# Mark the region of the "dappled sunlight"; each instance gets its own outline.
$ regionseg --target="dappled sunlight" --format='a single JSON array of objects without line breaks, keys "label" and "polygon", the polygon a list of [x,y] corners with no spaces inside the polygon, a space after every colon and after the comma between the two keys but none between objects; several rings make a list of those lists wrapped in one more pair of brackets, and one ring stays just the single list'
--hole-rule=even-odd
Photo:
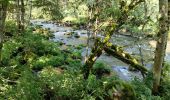
[{"label": "dappled sunlight", "polygon": [[0,100],[168,100],[170,96],[170,64],[170,41],[165,41],[170,38],[170,31],[168,34],[168,8],[169,0],[0,0],[0,73]]}]

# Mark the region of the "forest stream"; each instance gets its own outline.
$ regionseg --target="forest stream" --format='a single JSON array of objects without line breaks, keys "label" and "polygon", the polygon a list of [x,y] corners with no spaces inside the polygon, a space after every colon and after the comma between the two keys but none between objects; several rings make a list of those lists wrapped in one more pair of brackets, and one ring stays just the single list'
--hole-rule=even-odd
[{"label": "forest stream", "polygon": [[[140,40],[133,37],[126,36],[122,35],[114,35],[111,40],[112,43],[118,45],[122,46],[125,51],[137,58],[141,61],[143,60],[143,64],[149,69],[151,69],[153,63],[155,46],[156,46],[156,42],[153,40],[145,40],[147,39]],[[62,49],[67,48],[68,45],[72,45],[76,46],[82,44],[87,44],[87,32],[89,31],[85,30],[81,29],[82,30],[74,30],[73,28],[64,26],[54,23],[49,22],[42,20],[31,20],[31,24],[32,23],[35,25],[39,25],[43,27],[41,28],[45,28],[50,29],[53,33],[55,37],[56,38],[50,39],[53,41],[58,42],[62,42],[65,44],[61,47],[64,48]],[[104,53],[103,54],[97,61],[102,61],[104,62],[113,69],[113,73],[114,71],[121,79],[126,80],[130,80],[135,77],[142,78],[142,76],[140,72],[134,71],[129,71],[128,69],[129,65],[126,64],[116,58],[113,57]],[[167,45],[167,51],[166,56],[165,58],[167,62],[170,62],[170,40]],[[86,49],[85,47],[82,51],[82,56],[84,57],[86,54]],[[71,32],[75,32],[74,33],[76,36],[67,35]],[[89,44],[92,46],[93,46],[93,44]],[[90,54],[90,50],[88,50],[89,52]],[[141,58],[142,55],[142,60]],[[101,36],[100,34],[99,36]]]}]

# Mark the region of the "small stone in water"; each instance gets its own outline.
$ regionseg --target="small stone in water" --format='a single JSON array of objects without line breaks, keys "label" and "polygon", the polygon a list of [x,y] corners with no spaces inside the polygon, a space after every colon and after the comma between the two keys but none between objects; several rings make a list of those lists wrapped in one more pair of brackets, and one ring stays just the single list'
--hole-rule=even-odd
[{"label": "small stone in water", "polygon": [[80,38],[80,36],[77,32],[74,36],[76,38]]},{"label": "small stone in water", "polygon": [[62,38],[60,38],[60,40],[65,40]]},{"label": "small stone in water", "polygon": [[73,35],[75,33],[73,32],[68,32],[63,35]]},{"label": "small stone in water", "polygon": [[83,34],[87,34],[84,32],[80,33]]}]

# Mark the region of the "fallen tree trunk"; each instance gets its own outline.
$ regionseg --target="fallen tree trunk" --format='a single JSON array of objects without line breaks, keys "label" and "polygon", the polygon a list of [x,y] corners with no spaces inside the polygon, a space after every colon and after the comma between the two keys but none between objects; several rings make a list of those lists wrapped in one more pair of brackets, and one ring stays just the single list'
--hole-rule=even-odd
[{"label": "fallen tree trunk", "polygon": [[111,22],[109,26],[105,29],[107,30],[105,34],[106,34],[105,38],[101,41],[103,42],[98,43],[96,40],[94,44],[95,44],[93,48],[92,47],[92,52],[91,54],[86,61],[84,67],[83,65],[83,69],[84,79],[88,79],[89,74],[91,70],[93,67],[93,65],[98,58],[102,54],[102,50],[103,51],[105,46],[108,44],[111,37],[114,33],[116,31],[125,23],[128,18],[128,16],[129,12],[135,8],[136,6],[142,2],[144,1],[142,0],[136,0],[132,1],[129,5],[123,4],[125,3],[124,1],[120,2],[120,6],[121,14],[119,18],[118,18],[116,22]]},{"label": "fallen tree trunk", "polygon": [[136,59],[129,54],[123,51],[124,50],[120,47],[115,45],[111,45],[111,46],[104,47],[105,52],[110,55],[111,55],[120,60],[127,64],[132,65],[130,66],[138,70],[143,74],[141,75],[145,75],[146,74],[148,70],[143,66],[138,63],[137,59]]}]

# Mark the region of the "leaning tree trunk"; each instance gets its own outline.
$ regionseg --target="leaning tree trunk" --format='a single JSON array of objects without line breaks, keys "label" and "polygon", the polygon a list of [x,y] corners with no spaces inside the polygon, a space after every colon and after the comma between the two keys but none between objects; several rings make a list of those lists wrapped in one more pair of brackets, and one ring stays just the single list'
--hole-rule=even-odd
[{"label": "leaning tree trunk", "polygon": [[120,18],[118,18],[117,23],[111,23],[111,25],[107,28],[110,30],[107,30],[106,36],[100,43],[97,41],[95,41],[94,45],[96,45],[92,48],[92,52],[91,54],[85,63],[84,68],[83,66],[84,79],[88,79],[89,74],[94,64],[97,59],[97,58],[101,56],[102,52],[103,51],[105,46],[108,44],[111,37],[116,30],[117,32],[117,29],[121,27],[125,22],[127,20],[129,11],[133,10],[136,6],[142,2],[144,1],[142,0],[134,0],[129,4],[128,8],[124,1],[120,3],[120,10],[122,11],[121,14]]},{"label": "leaning tree trunk", "polygon": [[89,20],[87,28],[87,42],[86,51],[85,60],[84,61],[86,62],[89,55],[89,46],[90,40],[91,30],[90,29],[92,25],[91,21],[92,17],[92,13],[93,13],[92,7],[88,7],[89,9],[89,15],[88,16]]},{"label": "leaning tree trunk", "polygon": [[168,0],[159,0],[159,11],[161,15],[160,19],[159,20],[159,31],[157,35],[158,35],[157,43],[155,52],[155,56],[153,70],[154,83],[153,84],[153,93],[157,93],[158,91],[158,89],[160,85],[160,81],[162,68],[164,61],[165,54],[166,52],[166,48],[168,33]]},{"label": "leaning tree trunk", "polygon": [[2,64],[1,61],[1,54],[3,43],[3,34],[4,30],[5,22],[7,11],[8,2],[6,1],[0,1],[0,66]]},{"label": "leaning tree trunk", "polygon": [[99,9],[100,4],[99,6],[99,0],[96,0],[95,3],[96,3],[95,6],[95,14],[96,18],[95,16],[95,22],[94,27],[95,25],[94,29],[96,29],[94,31],[93,38],[96,39],[98,33],[98,29],[99,17],[99,11],[100,7]]}]

